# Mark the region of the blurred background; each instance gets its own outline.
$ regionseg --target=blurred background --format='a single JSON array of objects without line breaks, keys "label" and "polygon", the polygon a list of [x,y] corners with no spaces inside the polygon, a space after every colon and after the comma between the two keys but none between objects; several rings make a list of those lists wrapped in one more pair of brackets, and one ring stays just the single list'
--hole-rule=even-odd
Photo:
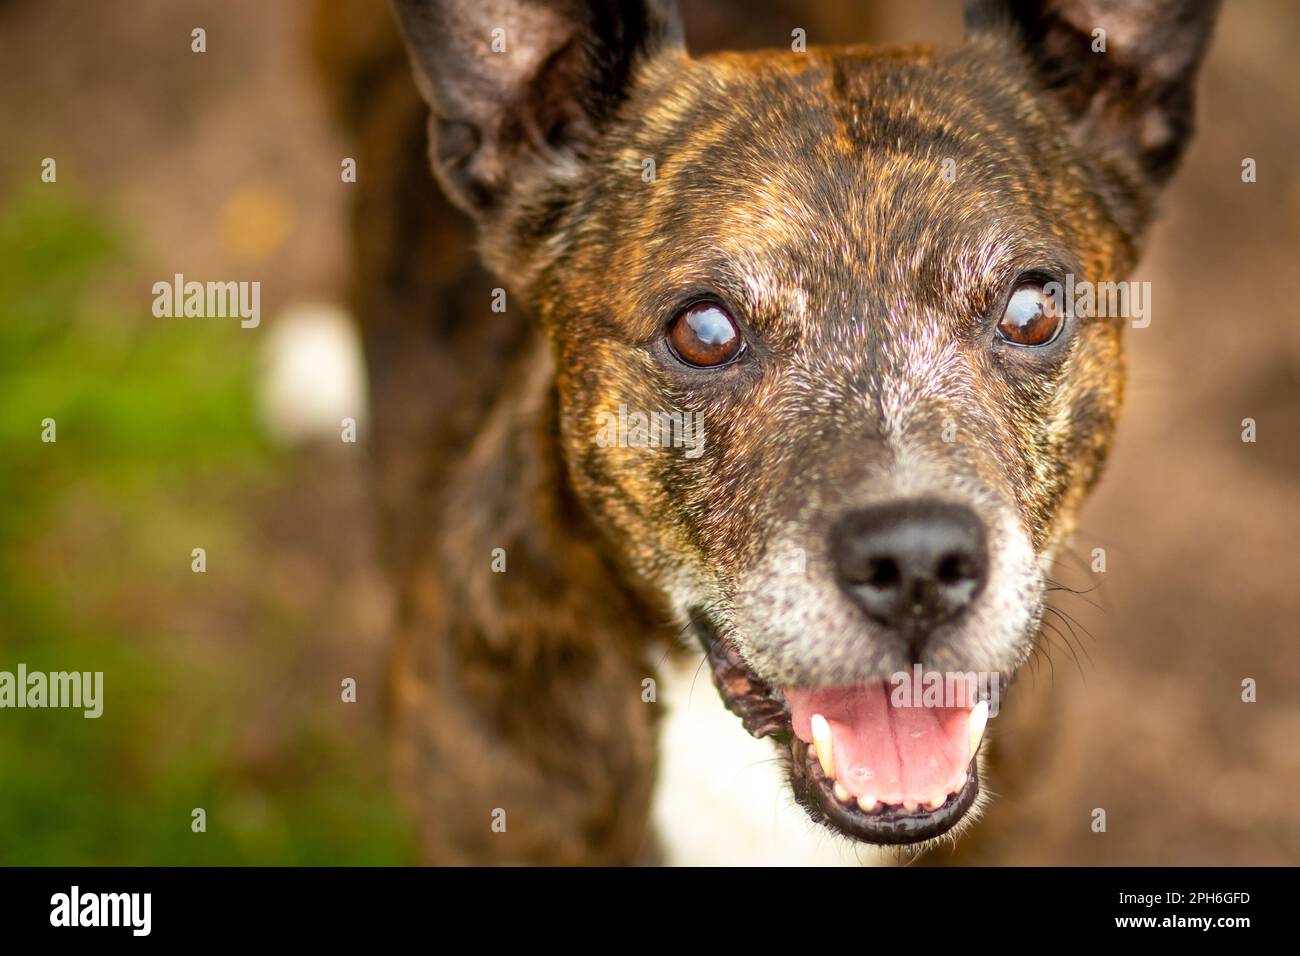
[{"label": "blurred background", "polygon": [[[466,435],[446,395],[492,385],[448,357],[449,334],[509,351],[510,328],[494,325],[465,224],[439,199],[424,168],[423,117],[383,3],[372,0],[261,3],[256,0],[0,0],[0,670],[104,670],[106,707],[98,721],[71,711],[0,711],[0,864],[413,863],[416,846],[386,783],[383,688],[386,646],[428,502],[420,498]],[[969,860],[1029,864],[1292,864],[1300,862],[1300,586],[1300,327],[1292,307],[1300,296],[1300,128],[1300,6],[1283,0],[1238,0],[1225,8],[1200,85],[1200,129],[1135,278],[1153,282],[1153,325],[1129,333],[1130,392],[1113,460],[1058,574],[1084,593],[1058,595],[1053,634],[1028,681],[1056,702],[1058,733],[1046,747],[1008,730],[1002,740],[1032,759],[1028,810],[1011,818],[994,810]],[[692,50],[786,46],[794,26],[807,29],[809,43],[959,41],[958,2],[710,2],[684,4]],[[243,330],[235,319],[155,319],[151,285],[173,277],[262,281],[262,326]],[[358,444],[340,441],[341,418],[358,419]],[[1107,809],[1108,833],[1089,830],[1094,807]],[[1242,679],[1258,681],[1258,703],[1241,703]],[[192,808],[208,811],[207,833],[191,833]],[[341,182],[340,162],[358,159],[358,182]],[[45,417],[57,419],[58,443],[39,441]],[[194,547],[207,549],[207,573],[190,571]],[[340,701],[344,677],[357,679],[357,703]],[[1258,161],[1258,183],[1241,182],[1245,157]],[[1242,419],[1257,421],[1258,442],[1241,442]],[[57,182],[41,182],[44,158],[57,160]],[[206,30],[206,53],[190,51],[195,27]],[[1091,572],[1094,548],[1106,550],[1106,573]],[[459,332],[470,309],[485,322]]]}]

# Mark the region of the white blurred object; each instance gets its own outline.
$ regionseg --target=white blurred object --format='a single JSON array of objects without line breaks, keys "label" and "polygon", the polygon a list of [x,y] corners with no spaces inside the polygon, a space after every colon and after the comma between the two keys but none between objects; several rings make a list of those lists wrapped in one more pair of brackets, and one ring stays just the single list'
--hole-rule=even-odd
[{"label": "white blurred object", "polygon": [[296,445],[319,440],[342,443],[343,419],[355,419],[357,439],[363,441],[367,416],[365,367],[359,334],[348,312],[335,305],[323,303],[294,303],[275,316],[266,331],[258,387],[262,417],[271,436],[283,444]]}]

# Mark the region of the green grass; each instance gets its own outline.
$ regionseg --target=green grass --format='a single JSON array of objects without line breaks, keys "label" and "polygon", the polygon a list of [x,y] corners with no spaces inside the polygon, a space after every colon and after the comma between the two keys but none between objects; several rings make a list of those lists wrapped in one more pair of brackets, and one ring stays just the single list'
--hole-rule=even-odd
[{"label": "green grass", "polygon": [[[272,494],[293,476],[294,464],[267,447],[257,427],[251,395],[254,335],[229,324],[153,318],[148,278],[138,280],[128,235],[101,215],[47,187],[10,198],[0,218],[0,669],[104,671],[105,711],[96,721],[70,710],[0,710],[0,864],[364,864],[405,862],[409,843],[369,743],[338,731],[337,715],[300,704],[277,710],[287,725],[275,727],[276,746],[260,764],[246,753],[258,733],[258,709],[292,680],[293,655],[259,652],[276,646],[277,615],[264,608],[248,639],[225,647],[161,629],[155,608],[220,608],[220,595],[200,594],[176,541],[245,541],[246,499]],[[209,574],[203,586],[239,589],[247,578]],[[190,832],[193,807],[207,809],[207,833]],[[41,442],[42,419],[56,419],[57,443]]]}]

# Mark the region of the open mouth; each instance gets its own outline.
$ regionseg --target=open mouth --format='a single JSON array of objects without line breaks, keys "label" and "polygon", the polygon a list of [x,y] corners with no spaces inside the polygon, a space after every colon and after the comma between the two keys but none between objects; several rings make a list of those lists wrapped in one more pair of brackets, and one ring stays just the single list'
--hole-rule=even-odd
[{"label": "open mouth", "polygon": [[758,738],[770,736],[790,747],[790,778],[796,797],[812,816],[863,842],[891,845],[918,843],[943,835],[965,816],[979,793],[978,753],[989,715],[988,701],[979,701],[971,707],[898,707],[891,704],[889,682],[880,680],[847,687],[777,690],[759,679],[727,642],[719,638],[705,621],[697,621],[697,632],[707,651],[714,680],[727,708],[740,717],[748,733]]}]

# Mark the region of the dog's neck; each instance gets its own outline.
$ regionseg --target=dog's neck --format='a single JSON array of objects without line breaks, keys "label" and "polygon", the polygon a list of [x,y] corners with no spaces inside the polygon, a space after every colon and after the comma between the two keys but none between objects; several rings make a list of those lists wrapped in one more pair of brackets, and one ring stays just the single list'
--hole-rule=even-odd
[{"label": "dog's neck", "polygon": [[[642,644],[654,629],[650,611],[628,583],[627,575],[610,560],[611,551],[573,493],[559,444],[554,373],[548,347],[539,341],[506,376],[510,383],[487,415],[481,432],[462,464],[449,476],[447,507],[437,547],[446,585],[463,597],[455,611],[473,619],[474,629],[493,651],[527,659],[539,651],[532,643],[586,644],[582,631],[598,625],[606,609],[617,608],[621,645]],[[530,623],[513,619],[513,608],[526,609]]]},{"label": "dog's neck", "polygon": [[[572,495],[557,440],[553,371],[547,346],[541,341],[521,361],[465,459],[449,476],[441,527],[411,583],[412,605],[398,637],[393,686],[406,714],[420,714],[419,726],[410,726],[396,763],[411,792],[447,806],[433,808],[433,819],[459,820],[466,802],[507,811],[511,833],[524,831],[525,839],[494,840],[488,824],[467,832],[423,834],[444,860],[450,845],[459,847],[466,861],[612,863],[645,860],[650,849],[646,820],[656,760],[656,707],[645,699],[646,680],[655,678],[647,653],[657,629],[653,612],[612,563],[597,531]],[[574,833],[589,834],[581,844],[573,843]]]}]

